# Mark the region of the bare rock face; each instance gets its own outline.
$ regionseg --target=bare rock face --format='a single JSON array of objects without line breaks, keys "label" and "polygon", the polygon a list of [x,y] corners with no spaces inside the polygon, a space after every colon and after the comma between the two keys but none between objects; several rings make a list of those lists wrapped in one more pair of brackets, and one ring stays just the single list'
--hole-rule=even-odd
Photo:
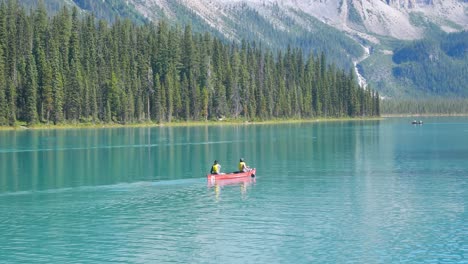
[{"label": "bare rock face", "polygon": [[[375,35],[388,36],[403,40],[423,38],[424,27],[414,21],[415,17],[423,21],[430,21],[438,25],[444,30],[448,32],[468,30],[468,0],[129,0],[142,14],[151,19],[158,20],[158,14],[164,13],[166,17],[173,17],[176,13],[172,8],[177,5],[181,5],[193,11],[196,15],[227,36],[232,36],[236,33],[225,21],[232,21],[237,19],[234,10],[243,6],[248,6],[254,9],[268,20],[273,12],[284,12],[284,17],[297,21],[299,18],[293,14],[292,10],[303,12],[341,30],[370,38]],[[272,21],[272,24],[281,26],[281,21]]]},{"label": "bare rock face", "polygon": [[432,0],[384,0],[388,5],[393,7],[396,8],[405,8],[410,9],[415,7],[417,3],[417,2],[421,2],[423,4],[427,4],[427,2],[431,2],[432,5]]}]

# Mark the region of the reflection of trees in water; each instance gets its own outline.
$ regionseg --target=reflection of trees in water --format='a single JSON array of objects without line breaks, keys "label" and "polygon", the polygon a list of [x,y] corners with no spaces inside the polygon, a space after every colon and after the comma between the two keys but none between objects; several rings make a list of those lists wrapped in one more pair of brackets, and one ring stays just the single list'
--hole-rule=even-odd
[{"label": "reflection of trees in water", "polygon": [[[379,142],[379,120],[375,121],[340,121],[332,122],[300,123],[265,126],[258,126],[258,134],[260,137],[256,144],[257,157],[266,157],[259,160],[254,164],[258,168],[267,168],[281,173],[285,177],[289,177],[283,168],[291,168],[287,170],[293,171],[303,166],[311,167],[315,170],[328,170],[332,165],[334,169],[343,170],[349,169],[354,160],[363,158],[363,155],[371,155],[365,150]],[[337,160],[342,160],[347,162],[336,163],[332,163]]]}]

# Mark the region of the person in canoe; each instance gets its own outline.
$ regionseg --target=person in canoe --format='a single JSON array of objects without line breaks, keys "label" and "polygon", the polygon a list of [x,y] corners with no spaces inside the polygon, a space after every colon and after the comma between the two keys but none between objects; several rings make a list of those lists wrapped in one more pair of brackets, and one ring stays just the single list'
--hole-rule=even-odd
[{"label": "person in canoe", "polygon": [[210,172],[212,174],[220,174],[221,170],[221,165],[217,162],[219,161],[215,160]]},{"label": "person in canoe", "polygon": [[243,158],[241,158],[239,163],[238,166],[239,172],[247,172],[251,170],[251,168],[247,166]]}]

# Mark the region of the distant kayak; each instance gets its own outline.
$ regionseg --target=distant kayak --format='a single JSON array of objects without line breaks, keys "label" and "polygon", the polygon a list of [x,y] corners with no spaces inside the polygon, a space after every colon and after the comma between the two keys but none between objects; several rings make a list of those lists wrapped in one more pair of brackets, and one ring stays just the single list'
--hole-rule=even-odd
[{"label": "distant kayak", "polygon": [[215,180],[232,179],[248,177],[255,177],[256,171],[256,170],[254,167],[253,169],[247,172],[235,172],[223,174],[208,174],[207,176],[208,180],[214,181]]}]

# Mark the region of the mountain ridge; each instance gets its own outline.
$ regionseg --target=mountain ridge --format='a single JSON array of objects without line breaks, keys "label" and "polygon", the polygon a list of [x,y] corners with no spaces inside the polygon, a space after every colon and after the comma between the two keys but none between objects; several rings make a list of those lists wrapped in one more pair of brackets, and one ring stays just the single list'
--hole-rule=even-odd
[{"label": "mountain ridge", "polygon": [[[443,30],[447,32],[459,31],[461,29],[468,29],[468,17],[465,10],[467,6],[465,0],[381,0],[375,1],[345,0],[306,0],[302,1],[294,0],[236,0],[232,1],[222,0],[215,1],[211,0],[144,0],[128,0],[128,4],[133,4],[138,11],[151,20],[158,19],[160,14],[152,12],[156,9],[162,10],[169,18],[174,18],[174,13],[171,7],[174,3],[178,3],[189,8],[213,27],[223,31],[224,21],[228,18],[233,18],[229,11],[244,4],[258,11],[260,15],[271,16],[271,10],[282,9],[285,15],[300,22],[300,17],[295,17],[289,10],[299,10],[341,30],[349,28],[360,32],[360,26],[364,26],[366,32],[384,36],[389,36],[399,39],[416,39],[422,37],[422,29],[411,23],[410,14],[417,12],[440,25]],[[273,25],[282,26],[281,21],[272,21]]]}]

